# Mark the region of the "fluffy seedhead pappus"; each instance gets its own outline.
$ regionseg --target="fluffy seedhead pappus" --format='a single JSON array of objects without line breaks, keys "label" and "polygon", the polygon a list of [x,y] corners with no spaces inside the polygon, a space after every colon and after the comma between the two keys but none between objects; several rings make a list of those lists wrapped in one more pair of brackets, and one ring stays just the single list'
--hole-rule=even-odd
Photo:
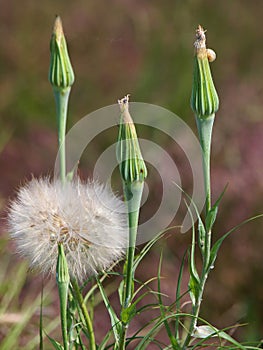
[{"label": "fluffy seedhead pappus", "polygon": [[81,281],[86,277],[108,268],[112,263],[122,257],[127,245],[127,226],[122,202],[106,187],[94,181],[83,183],[79,179],[63,184],[60,180],[34,179],[19,189],[17,199],[11,202],[8,216],[8,220],[11,236],[16,242],[18,252],[29,260],[30,266],[46,273],[55,273],[58,253],[58,244],[62,244],[66,255],[70,274]]}]

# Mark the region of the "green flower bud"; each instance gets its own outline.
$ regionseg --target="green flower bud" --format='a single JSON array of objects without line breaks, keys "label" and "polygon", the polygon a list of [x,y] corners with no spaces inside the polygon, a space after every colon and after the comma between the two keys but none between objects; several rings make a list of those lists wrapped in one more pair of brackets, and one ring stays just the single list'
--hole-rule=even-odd
[{"label": "green flower bud", "polygon": [[117,148],[117,159],[119,163],[120,172],[123,180],[126,183],[132,183],[138,181],[143,182],[147,176],[147,169],[144,161],[142,156],[138,140],[135,127],[133,121],[129,112],[129,95],[125,96],[125,97],[118,101],[120,107],[121,113],[119,130]]},{"label": "green flower bud", "polygon": [[50,83],[56,88],[60,90],[63,90],[67,88],[71,87],[74,82],[74,74],[73,70],[68,53],[67,46],[65,38],[63,31],[61,19],[58,15],[55,20],[53,32],[50,43],[50,58],[49,79]]},{"label": "green flower bud", "polygon": [[194,66],[192,91],[191,100],[191,106],[195,114],[200,118],[206,118],[216,113],[219,107],[219,100],[213,81],[210,69],[209,63],[215,60],[216,56],[215,52],[210,49],[206,49],[206,42],[205,31],[200,25],[196,31],[196,40],[194,44],[195,48]]}]

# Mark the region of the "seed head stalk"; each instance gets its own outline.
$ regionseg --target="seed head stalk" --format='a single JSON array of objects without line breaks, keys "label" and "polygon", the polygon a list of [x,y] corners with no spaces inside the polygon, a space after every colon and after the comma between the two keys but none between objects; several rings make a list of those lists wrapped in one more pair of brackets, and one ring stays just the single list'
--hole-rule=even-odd
[{"label": "seed head stalk", "polygon": [[58,134],[59,160],[60,176],[62,183],[65,183],[66,179],[66,164],[65,141],[66,127],[67,117],[68,103],[70,92],[70,88],[68,88],[63,91],[58,90],[54,88],[54,93],[56,104],[56,109],[58,129]]},{"label": "seed head stalk", "polygon": [[[53,88],[56,105],[56,110],[58,130],[59,161],[60,175],[60,179],[63,184],[67,181],[65,139],[68,108],[68,104],[71,88],[74,82],[74,74],[67,48],[66,40],[64,34],[60,17],[57,16],[55,20],[53,32],[50,43],[50,57],[49,80]],[[70,277],[68,277],[67,283],[62,282],[58,279],[61,274],[61,261],[63,262],[62,267],[68,271],[66,258],[64,251],[63,244],[58,244],[58,251],[57,274],[57,280],[59,292],[60,303],[61,325],[64,347],[65,350],[69,349],[68,339],[67,318],[67,311],[68,293]],[[77,280],[73,277],[71,277],[71,284],[74,290],[74,294],[81,310],[87,328],[89,333],[90,350],[95,350],[96,346],[93,327],[88,311],[81,295]]]},{"label": "seed head stalk", "polygon": [[60,307],[61,327],[63,340],[64,350],[68,350],[69,348],[68,336],[67,321],[67,305],[69,286],[70,279],[69,274],[68,267],[66,259],[64,252],[63,245],[59,243],[58,248],[58,252],[57,267],[56,269],[57,273],[56,277],[58,288],[60,303]]},{"label": "seed head stalk", "polygon": [[[209,62],[211,62],[217,57],[213,50],[206,48],[206,41],[205,30],[199,25],[196,31],[196,40],[194,44],[195,50],[194,62],[193,81],[191,100],[191,107],[194,112],[199,136],[200,143],[202,150],[202,155],[204,182],[206,200],[205,207],[205,216],[207,216],[211,208],[211,186],[210,167],[211,145],[212,133],[215,115],[219,107],[219,101],[212,77]],[[205,234],[203,260],[203,265],[200,279],[198,296],[192,306],[192,316],[187,335],[183,343],[182,349],[187,349],[194,331],[196,327],[201,305],[205,285],[209,271],[209,265],[211,250],[211,229],[207,229]]]},{"label": "seed head stalk", "polygon": [[50,57],[49,80],[53,88],[55,99],[58,130],[59,159],[60,169],[60,177],[62,182],[64,183],[66,179],[66,163],[65,144],[66,124],[67,120],[68,104],[71,87],[74,82],[74,75],[67,49],[67,45],[63,31],[62,24],[60,17],[56,17],[53,32],[50,43]]},{"label": "seed head stalk", "polygon": [[127,254],[126,277],[125,285],[124,304],[124,308],[128,308],[132,297],[133,287],[133,282],[134,276],[133,265],[136,242],[137,233],[139,216],[140,206],[142,196],[143,188],[143,183],[139,182],[133,183],[124,185],[124,192],[125,200],[127,203],[128,212],[129,234],[129,245]]},{"label": "seed head stalk", "polygon": [[118,101],[121,111],[120,124],[117,147],[117,156],[120,172],[122,178],[124,195],[125,201],[127,205],[129,230],[129,246],[128,246],[124,272],[124,285],[122,307],[122,315],[126,315],[124,319],[122,316],[122,331],[120,336],[119,345],[120,350],[125,349],[125,344],[126,336],[129,324],[129,318],[126,312],[130,306],[133,297],[134,279],[134,270],[133,266],[137,233],[140,207],[144,184],[144,181],[147,175],[147,170],[143,159],[141,153],[135,127],[129,111],[129,94],[122,99]]},{"label": "seed head stalk", "polygon": [[[60,17],[56,17],[53,31],[50,43],[50,57],[49,80],[53,88],[55,99],[58,130],[59,161],[60,169],[60,179],[64,185],[66,178],[66,163],[65,144],[66,124],[67,118],[68,102],[71,86],[74,81],[74,76],[67,50],[66,42],[63,31],[62,24]],[[57,281],[60,303],[61,326],[64,348],[65,350],[69,349],[67,322],[67,307],[69,283],[70,279],[68,270],[67,261],[65,256],[63,244],[58,244],[58,253],[56,273],[57,273]]]}]

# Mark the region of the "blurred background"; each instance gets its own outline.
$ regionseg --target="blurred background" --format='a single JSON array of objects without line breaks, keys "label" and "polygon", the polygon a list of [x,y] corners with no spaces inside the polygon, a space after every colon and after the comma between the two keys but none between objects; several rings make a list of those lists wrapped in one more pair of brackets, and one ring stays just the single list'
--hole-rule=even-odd
[{"label": "blurred background", "polygon": [[[9,240],[5,221],[7,201],[15,196],[15,189],[32,176],[52,174],[57,151],[55,105],[52,90],[47,78],[49,63],[49,43],[55,15],[61,16],[76,79],[72,89],[69,111],[69,128],[84,116],[97,109],[114,103],[125,94],[130,93],[132,101],[156,104],[171,110],[185,120],[196,133],[194,117],[189,105],[192,80],[193,43],[196,26],[201,23],[207,31],[207,45],[217,52],[217,59],[211,66],[221,105],[216,117],[213,142],[212,179],[214,198],[219,195],[228,182],[228,188],[223,200],[215,230],[215,239],[241,221],[262,211],[263,175],[263,109],[262,105],[263,85],[263,34],[262,30],[263,4],[261,0],[250,2],[243,0],[222,1],[210,0],[124,0],[100,1],[90,0],[37,2],[33,0],[24,0],[22,4],[15,0],[1,1],[0,26],[0,167],[1,171],[0,192],[0,204],[2,212],[1,233],[0,295],[2,311],[0,318],[0,336],[3,344],[6,334],[16,326],[26,310],[25,306],[37,296],[41,288],[41,279],[35,274],[28,273],[26,263],[14,255],[15,248]],[[248,324],[235,330],[234,335],[241,341],[256,341],[263,338],[263,222],[259,220],[248,224],[231,236],[223,245],[213,272],[207,283],[201,315],[217,327],[226,327],[237,324]],[[165,278],[163,284],[164,291],[172,301],[175,294],[176,279],[182,255],[189,243],[190,234],[182,235],[176,233],[161,244],[164,251],[163,274]],[[92,174],[93,165],[103,148],[116,137],[118,133],[114,130],[93,141],[90,151],[81,164],[82,177]],[[37,335],[38,308],[26,320],[27,328],[19,331],[20,345],[14,345],[11,349],[23,348],[29,339]],[[146,259],[141,274],[143,279],[156,275],[160,248],[156,246]],[[46,316],[52,318],[56,317],[56,291],[51,289]],[[158,143],[158,135],[138,127],[139,136],[147,135]],[[8,295],[20,273],[21,279],[16,295]],[[173,145],[162,139],[162,144],[174,156]],[[98,330],[104,321],[97,319]]]}]

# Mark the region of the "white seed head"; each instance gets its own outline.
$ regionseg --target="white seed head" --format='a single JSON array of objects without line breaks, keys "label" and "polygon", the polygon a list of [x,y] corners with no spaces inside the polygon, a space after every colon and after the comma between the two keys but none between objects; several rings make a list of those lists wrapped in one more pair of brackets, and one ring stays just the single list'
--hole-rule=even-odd
[{"label": "white seed head", "polygon": [[68,264],[70,274],[82,281],[85,277],[94,275],[99,271],[106,269],[115,261],[122,257],[127,245],[127,225],[124,213],[124,204],[110,192],[108,188],[93,181],[85,183],[78,180],[62,184],[60,180],[39,179],[33,179],[18,191],[17,199],[11,203],[8,217],[8,221],[11,237],[16,241],[18,252],[23,256],[29,259],[32,268],[36,268],[46,273],[54,273],[56,269],[58,244],[63,243],[64,249]]}]

